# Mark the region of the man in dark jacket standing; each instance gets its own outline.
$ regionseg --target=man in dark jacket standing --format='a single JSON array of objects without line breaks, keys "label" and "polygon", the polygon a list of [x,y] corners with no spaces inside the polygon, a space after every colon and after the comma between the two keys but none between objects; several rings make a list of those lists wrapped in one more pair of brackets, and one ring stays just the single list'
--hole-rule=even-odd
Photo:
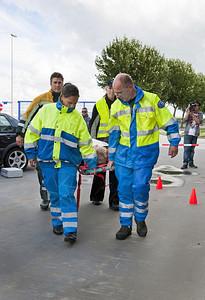
[{"label": "man in dark jacket standing", "polygon": [[[196,144],[197,142],[198,137],[200,133],[200,128],[199,126],[203,124],[203,114],[200,110],[199,112],[200,103],[197,99],[194,103],[190,103],[188,107],[187,112],[185,116],[184,121],[186,123],[184,131],[184,144]],[[184,146],[183,164],[181,168],[182,169],[187,169],[188,165],[191,168],[197,168],[197,167],[194,163],[194,154],[195,146]]]},{"label": "man in dark jacket standing", "polygon": [[86,107],[83,107],[82,110],[82,115],[84,119],[85,123],[86,121],[87,128],[89,128],[90,117],[88,115],[88,111]]}]

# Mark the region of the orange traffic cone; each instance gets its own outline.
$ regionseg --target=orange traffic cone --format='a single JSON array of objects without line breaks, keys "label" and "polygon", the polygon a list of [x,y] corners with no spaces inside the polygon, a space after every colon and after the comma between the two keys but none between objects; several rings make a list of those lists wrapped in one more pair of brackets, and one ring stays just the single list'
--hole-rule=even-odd
[{"label": "orange traffic cone", "polygon": [[156,189],[163,189],[162,184],[161,178],[159,175],[158,181],[156,187]]},{"label": "orange traffic cone", "polygon": [[193,187],[192,191],[189,202],[189,204],[198,204],[197,201],[196,193],[194,188]]}]

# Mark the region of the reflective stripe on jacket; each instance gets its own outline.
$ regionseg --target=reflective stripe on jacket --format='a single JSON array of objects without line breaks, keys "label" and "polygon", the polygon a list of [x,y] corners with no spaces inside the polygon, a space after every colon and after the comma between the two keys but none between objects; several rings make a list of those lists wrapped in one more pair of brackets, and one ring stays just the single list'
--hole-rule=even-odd
[{"label": "reflective stripe on jacket", "polygon": [[109,135],[107,131],[109,120],[109,116],[110,114],[108,106],[104,97],[96,102],[96,107],[98,112],[100,116],[100,122],[97,135],[97,138],[104,138],[109,136]]},{"label": "reflective stripe on jacket", "polygon": [[52,91],[50,88],[49,92],[42,94],[35,98],[29,106],[26,111],[22,116],[20,120],[16,131],[16,135],[20,135],[23,137],[24,137],[26,130],[31,121],[38,111],[42,106],[49,103],[53,103],[53,98]]},{"label": "reflective stripe on jacket", "polygon": [[60,161],[70,162],[75,165],[79,165],[83,159],[91,169],[95,168],[97,164],[97,159],[95,150],[92,146],[92,140],[82,116],[75,108],[71,113],[69,108],[63,105],[59,101],[56,103],[45,105],[37,114],[32,121],[26,133],[24,146],[28,159],[38,157],[39,160],[50,162],[54,160],[57,164],[56,167],[60,167]]},{"label": "reflective stripe on jacket", "polygon": [[108,131],[110,135],[109,142],[109,156],[110,160],[115,160],[115,164],[125,165],[129,167],[155,166],[159,153],[159,128],[162,128],[167,131],[167,135],[171,145],[177,146],[180,140],[180,136],[178,130],[178,123],[156,94],[154,94],[142,91],[139,87],[135,86],[137,90],[137,94],[135,100],[133,108],[126,102],[119,99],[115,101],[111,108],[111,117]]}]

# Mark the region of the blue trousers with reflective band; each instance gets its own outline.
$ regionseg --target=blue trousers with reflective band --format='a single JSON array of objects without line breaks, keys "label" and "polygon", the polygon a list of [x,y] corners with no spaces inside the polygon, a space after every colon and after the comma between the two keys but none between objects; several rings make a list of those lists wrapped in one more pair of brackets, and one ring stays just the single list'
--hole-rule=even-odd
[{"label": "blue trousers with reflective band", "polygon": [[50,207],[52,219],[52,223],[53,227],[59,225],[63,225],[64,234],[66,235],[70,232],[77,232],[77,224],[78,220],[77,215],[77,204],[74,195],[76,189],[77,183],[76,177],[77,171],[77,167],[71,164],[61,162],[61,168],[54,168],[55,163],[46,163],[40,162],[40,166],[43,173],[44,181],[46,187],[50,194],[50,200],[51,202]]},{"label": "blue trousers with reflective band", "polygon": [[117,178],[119,182],[118,187],[119,203],[120,217],[120,221],[121,225],[132,226],[132,218],[134,214],[135,220],[141,221],[145,220],[148,213],[148,203],[150,187],[149,181],[150,181],[152,174],[152,167],[148,167],[137,169],[129,168],[119,165],[115,165],[115,173]]}]

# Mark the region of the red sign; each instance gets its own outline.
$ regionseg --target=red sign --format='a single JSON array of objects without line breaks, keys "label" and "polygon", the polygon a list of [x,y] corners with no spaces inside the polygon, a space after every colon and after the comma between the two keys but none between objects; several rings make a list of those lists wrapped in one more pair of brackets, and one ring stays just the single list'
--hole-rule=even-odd
[{"label": "red sign", "polygon": [[4,110],[3,109],[3,106],[0,102],[0,111]]}]

